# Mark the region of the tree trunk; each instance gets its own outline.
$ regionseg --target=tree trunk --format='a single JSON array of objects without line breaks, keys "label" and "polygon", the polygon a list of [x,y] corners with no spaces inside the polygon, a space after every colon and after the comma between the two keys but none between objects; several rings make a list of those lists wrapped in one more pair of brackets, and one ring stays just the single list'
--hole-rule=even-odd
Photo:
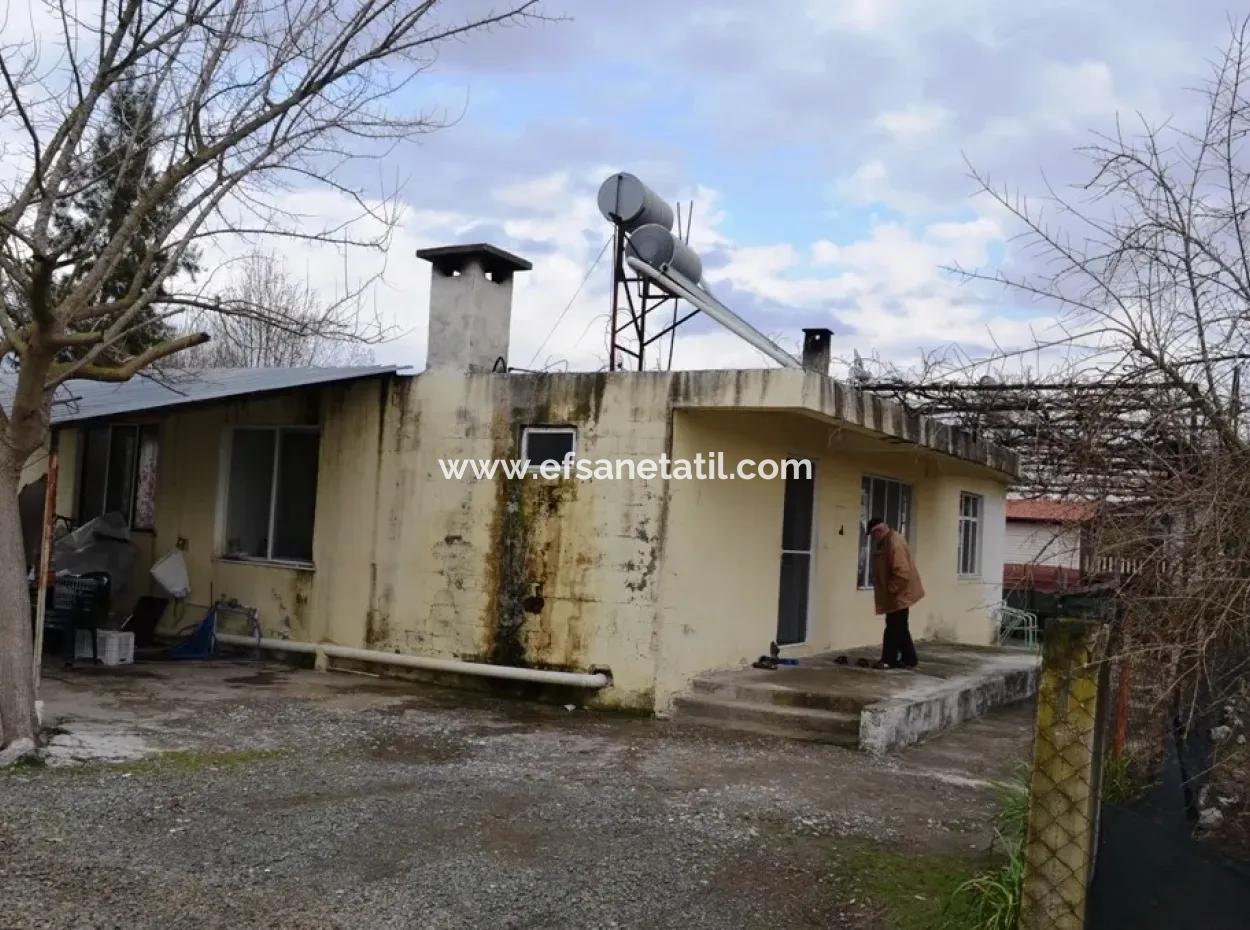
[{"label": "tree trunk", "polygon": [[32,627],[25,567],[26,563],[18,504],[18,488],[22,465],[15,458],[11,449],[0,443],[0,748],[21,739],[35,740],[37,728],[32,659]]}]

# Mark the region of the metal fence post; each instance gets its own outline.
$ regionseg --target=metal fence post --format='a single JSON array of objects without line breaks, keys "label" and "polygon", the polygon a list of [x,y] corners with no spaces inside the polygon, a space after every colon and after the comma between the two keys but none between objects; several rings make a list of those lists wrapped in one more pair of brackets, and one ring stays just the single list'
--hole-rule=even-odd
[{"label": "metal fence post", "polygon": [[1107,673],[1106,675],[1104,624],[1086,620],[1060,619],[1050,622],[1046,633],[1039,693],[1027,832],[1024,850],[1024,870],[1020,930],[1082,930],[1095,856],[1100,793]]}]

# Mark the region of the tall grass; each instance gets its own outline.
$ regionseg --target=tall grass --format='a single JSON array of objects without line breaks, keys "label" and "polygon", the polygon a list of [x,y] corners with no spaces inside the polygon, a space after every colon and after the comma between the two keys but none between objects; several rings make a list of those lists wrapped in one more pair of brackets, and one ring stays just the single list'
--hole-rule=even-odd
[{"label": "tall grass", "polygon": [[1016,930],[1019,921],[1023,876],[1023,848],[1028,816],[1028,770],[1024,767],[1009,781],[997,784],[999,808],[994,825],[996,851],[1006,857],[1002,865],[982,873],[963,883],[955,892],[955,897],[965,902],[973,923],[968,925],[966,916],[961,930]]},{"label": "tall grass", "polygon": [[1132,763],[1126,755],[1108,756],[1104,765],[1102,779],[1102,799],[1114,803],[1129,803],[1143,793],[1144,787],[1137,775]]}]

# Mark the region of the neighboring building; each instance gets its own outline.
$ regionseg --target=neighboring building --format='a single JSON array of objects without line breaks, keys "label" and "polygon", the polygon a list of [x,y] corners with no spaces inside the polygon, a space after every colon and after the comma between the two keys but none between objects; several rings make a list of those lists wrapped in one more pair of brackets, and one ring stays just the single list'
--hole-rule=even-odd
[{"label": "neighboring building", "polygon": [[[57,511],[81,519],[120,509],[134,527],[142,569],[177,545],[184,549],[196,604],[226,597],[256,607],[265,636],[432,656],[580,671],[607,665],[614,681],[592,701],[601,706],[663,711],[696,673],[748,663],[779,639],[794,656],[880,641],[866,573],[862,527],[867,515],[881,515],[908,534],[929,595],[911,613],[917,635],[986,644],[995,641],[990,609],[1001,600],[1005,491],[1016,470],[1015,456],[810,370],[507,374],[512,277],[530,265],[491,246],[465,246],[419,253],[433,263],[427,371],[414,375],[388,368],[209,371],[166,385],[142,378],[122,385],[72,384],[75,401],[55,407],[55,435],[62,462]],[[815,464],[812,481],[592,481],[528,479],[445,480],[438,460],[560,456],[571,448],[582,458],[686,457],[721,451],[728,467],[743,459],[806,457]],[[187,609],[166,620],[169,629],[196,619]]]},{"label": "neighboring building", "polygon": [[1086,527],[1095,515],[1095,508],[1090,503],[1044,499],[1007,500],[1006,509],[1006,532],[1004,552],[1004,586],[1008,591],[1026,588],[1048,593],[1064,590],[1081,583],[1085,545]]}]

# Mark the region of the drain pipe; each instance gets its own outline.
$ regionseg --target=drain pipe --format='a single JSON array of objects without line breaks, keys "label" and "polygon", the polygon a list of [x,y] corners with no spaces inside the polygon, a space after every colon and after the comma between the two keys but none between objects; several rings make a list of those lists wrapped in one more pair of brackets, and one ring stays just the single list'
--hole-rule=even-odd
[{"label": "drain pipe", "polygon": [[216,633],[216,640],[226,645],[252,647],[268,650],[315,655],[320,665],[321,657],[346,659],[422,670],[591,689],[600,689],[611,685],[610,671],[579,673],[496,665],[486,663],[424,657],[328,644],[323,644],[221,633]]}]

